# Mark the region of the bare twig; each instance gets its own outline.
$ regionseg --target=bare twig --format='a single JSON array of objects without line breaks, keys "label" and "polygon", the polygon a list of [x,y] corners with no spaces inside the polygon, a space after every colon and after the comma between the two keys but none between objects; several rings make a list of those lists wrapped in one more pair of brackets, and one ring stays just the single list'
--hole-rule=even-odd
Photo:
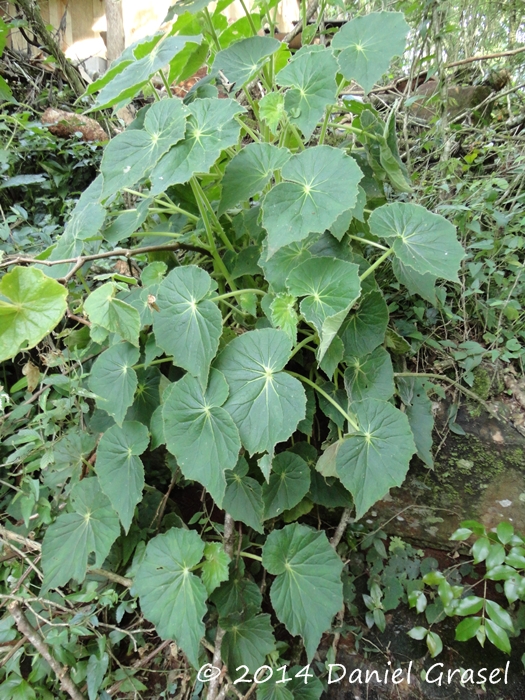
[{"label": "bare twig", "polygon": [[25,636],[40,654],[48,663],[56,675],[62,689],[65,692],[74,700],[85,700],[85,696],[81,693],[68,674],[66,669],[62,667],[51,654],[47,645],[39,633],[34,629],[25,616],[19,601],[14,601],[8,607],[8,611],[13,617],[18,630],[21,634]]},{"label": "bare twig", "polygon": [[[293,28],[289,33],[284,36],[283,42],[288,43],[300,33],[301,33],[303,28],[303,23],[301,19]],[[319,0],[310,0],[310,1],[306,10],[306,21],[308,22],[313,16],[317,10],[319,4]]]},{"label": "bare twig", "polygon": [[342,514],[340,521],[336,530],[330,541],[331,546],[336,549],[341,540],[344,533],[351,519],[351,508],[345,508]]},{"label": "bare twig", "polygon": [[11,265],[30,264],[36,264],[46,266],[53,266],[61,264],[74,264],[74,266],[61,280],[67,281],[87,262],[114,257],[124,257],[129,258],[138,255],[156,251],[166,251],[187,250],[196,252],[206,255],[211,255],[210,251],[202,247],[179,242],[169,244],[145,246],[144,247],[132,249],[120,248],[95,254],[76,257],[58,260],[38,260],[32,257],[24,256],[19,256],[8,258],[0,263],[0,269]]},{"label": "bare twig", "polygon": [[[137,670],[148,665],[156,656],[168,646],[173,642],[170,640],[165,640],[156,648],[146,656],[135,661],[131,666],[132,670]],[[107,694],[111,696],[118,692],[121,686],[124,681],[123,680],[116,683],[107,690]]]},{"label": "bare twig", "polygon": [[[233,517],[229,514],[225,512],[223,541],[225,551],[231,560],[233,558],[233,552],[235,525]],[[218,668],[222,661],[221,654],[221,649],[225,631],[218,624],[216,634],[212,662],[212,666]],[[208,689],[207,700],[217,700],[217,694],[219,687],[224,675],[224,672],[211,679]]]},{"label": "bare twig", "polygon": [[488,60],[497,58],[516,55],[525,51],[525,47],[521,47],[517,49],[505,51],[491,54],[479,55],[470,57],[457,61],[446,64],[446,68],[450,68],[467,64],[472,62],[479,61]]}]

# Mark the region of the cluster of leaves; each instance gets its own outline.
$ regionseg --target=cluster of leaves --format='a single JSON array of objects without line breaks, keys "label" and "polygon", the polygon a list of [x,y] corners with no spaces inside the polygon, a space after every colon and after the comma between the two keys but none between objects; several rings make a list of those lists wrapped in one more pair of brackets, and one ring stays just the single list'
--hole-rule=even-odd
[{"label": "cluster of leaves", "polygon": [[[516,602],[525,600],[525,540],[517,533],[509,522],[500,521],[495,532],[489,532],[477,521],[465,521],[452,535],[451,540],[462,542],[474,540],[469,552],[474,565],[484,564],[485,572],[482,578],[478,577],[475,571],[462,566],[464,574],[468,571],[471,578],[478,578],[475,582],[466,586],[457,584],[456,569],[443,573],[437,569],[427,572],[419,582],[420,586],[413,589],[408,598],[409,604],[420,613],[425,613],[428,625],[432,625],[446,616],[465,618],[456,625],[455,637],[456,641],[466,641],[475,637],[483,647],[487,640],[506,654],[511,652],[511,643],[509,637],[518,637],[521,628],[505,608],[487,595],[487,582],[497,582],[496,589],[513,606]],[[440,636],[429,628],[421,626],[412,629],[409,633],[413,639],[425,639],[429,651],[432,657],[438,656],[443,647]],[[425,588],[430,590],[434,602],[429,606]],[[472,594],[477,586],[479,595]],[[521,658],[525,664],[525,655]]]},{"label": "cluster of leaves", "polygon": [[[243,664],[252,673],[269,659],[277,667],[287,650],[273,635],[277,624],[302,640],[308,663],[344,602],[342,574],[345,564],[310,514],[313,508],[344,509],[343,525],[353,507],[356,520],[404,479],[414,453],[431,466],[432,415],[425,379],[401,370],[408,343],[389,326],[389,312],[381,287],[385,268],[411,293],[433,288],[439,278],[457,283],[463,250],[449,221],[410,201],[386,202],[385,191],[410,192],[410,181],[398,153],[392,119],[384,123],[370,105],[354,105],[351,127],[336,113],[338,92],[353,79],[369,90],[403,47],[408,28],[401,14],[384,12],[354,19],[336,35],[331,46],[307,45],[293,55],[274,38],[254,35],[262,17],[252,15],[227,28],[219,6],[212,16],[203,1],[174,5],[170,29],[134,44],[90,90],[96,109],[123,106],[159,72],[168,85],[207,64],[209,74],[182,100],[169,94],[142,109],[133,124],[106,145],[98,176],[81,196],[60,238],[28,267],[14,266],[0,279],[0,362],[31,352],[20,378],[16,363],[5,363],[3,403],[15,404],[2,423],[2,454],[12,473],[1,489],[9,532],[27,542],[31,531],[41,543],[41,566],[17,571],[20,596],[36,619],[44,620],[45,639],[74,671],[74,682],[86,683],[91,700],[107,685],[110,648],[125,636],[117,626],[107,638],[97,630],[104,618],[116,623],[139,612],[162,639],[173,639],[195,669],[209,660],[202,641],[207,629],[218,629],[216,646],[232,675]],[[62,600],[87,603],[61,636],[48,618],[69,613]],[[29,685],[20,670],[21,649],[7,668],[7,684]],[[130,241],[126,259],[115,268],[107,264],[122,241]],[[326,145],[326,135],[342,127],[350,136],[336,147]],[[47,677],[49,670],[35,663],[30,683]],[[259,686],[260,697],[275,697],[277,685]],[[303,693],[291,684],[285,698]],[[6,572],[2,584],[6,596],[11,573]],[[116,679],[136,688],[132,676]],[[247,107],[223,92],[241,95]],[[16,632],[7,617],[7,637]]]}]

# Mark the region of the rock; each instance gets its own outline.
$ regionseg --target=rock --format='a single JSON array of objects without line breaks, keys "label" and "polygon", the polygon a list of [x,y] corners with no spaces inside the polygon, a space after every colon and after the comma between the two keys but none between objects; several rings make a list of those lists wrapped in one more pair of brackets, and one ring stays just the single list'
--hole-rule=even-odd
[{"label": "rock", "polygon": [[41,118],[42,123],[49,128],[49,131],[55,135],[64,138],[69,138],[79,131],[82,135],[82,141],[105,141],[109,138],[107,134],[97,121],[91,118],[80,114],[72,113],[53,108],[48,108],[43,114]]},{"label": "rock", "polygon": [[[455,421],[465,432],[464,436],[449,432],[438,453],[433,472],[415,460],[402,487],[394,489],[365,516],[365,522],[372,527],[382,527],[385,531],[417,544],[448,550],[450,536],[463,520],[472,519],[480,521],[489,529],[493,528],[502,520],[509,520],[518,532],[525,533],[525,437],[511,426],[485,414],[477,416],[469,414],[467,408],[461,408]],[[448,406],[440,404],[437,418],[438,430],[443,430]],[[439,435],[434,444],[439,445]]]}]

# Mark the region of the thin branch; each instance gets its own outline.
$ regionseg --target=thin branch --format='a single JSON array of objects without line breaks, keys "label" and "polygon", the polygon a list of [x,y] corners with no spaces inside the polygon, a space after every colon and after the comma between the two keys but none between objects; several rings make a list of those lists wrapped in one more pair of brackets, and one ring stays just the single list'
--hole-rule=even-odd
[{"label": "thin branch", "polygon": [[[168,646],[172,643],[172,640],[165,640],[155,649],[146,656],[137,660],[137,661],[132,664],[130,668],[134,670],[145,667],[162,651]],[[124,679],[116,683],[112,686],[106,691],[109,696],[112,696],[118,692],[121,686],[124,682]]]},{"label": "thin branch", "polygon": [[525,46],[520,48],[491,54],[479,55],[470,57],[454,62],[446,64],[446,68],[450,68],[467,64],[472,62],[486,60],[503,57],[516,55],[521,53],[525,51]]},{"label": "thin branch", "polygon": [[336,530],[330,541],[331,546],[336,549],[341,540],[344,533],[351,519],[351,512],[352,512],[350,508],[345,508],[342,514],[340,521]]},{"label": "thin branch", "polygon": [[81,693],[68,674],[66,668],[63,668],[51,654],[48,647],[43,639],[37,631],[32,626],[27,619],[18,601],[14,601],[8,606],[8,610],[14,619],[19,632],[24,635],[39,653],[48,663],[56,675],[62,689],[65,692],[74,700],[85,700],[85,696]]},{"label": "thin branch", "polygon": [[75,263],[74,268],[64,277],[60,279],[67,281],[87,262],[114,257],[124,257],[129,258],[138,255],[156,251],[167,251],[186,250],[196,252],[205,255],[210,255],[210,251],[202,247],[178,242],[176,243],[146,246],[132,249],[120,248],[100,253],[58,260],[38,260],[33,257],[23,256],[17,256],[13,258],[9,258],[0,263],[0,269],[11,265],[28,264],[37,264],[45,266],[53,266],[61,264],[70,264]]},{"label": "thin branch", "polygon": [[[303,26],[303,22],[301,19],[293,28],[289,33],[285,35],[282,41],[285,43],[288,43],[300,33],[302,32]],[[317,10],[319,4],[319,0],[311,0],[308,5],[306,12],[306,21],[308,22],[313,16]]]}]

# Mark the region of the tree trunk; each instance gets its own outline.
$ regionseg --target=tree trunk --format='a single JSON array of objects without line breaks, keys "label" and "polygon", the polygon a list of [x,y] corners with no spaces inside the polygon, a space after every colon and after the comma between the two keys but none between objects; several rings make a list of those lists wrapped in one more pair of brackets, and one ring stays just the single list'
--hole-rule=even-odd
[{"label": "tree trunk", "polygon": [[122,7],[122,0],[105,0],[105,5],[107,25],[106,45],[107,51],[107,57],[108,65],[121,55],[125,48],[125,37]]},{"label": "tree trunk", "polygon": [[84,84],[76,68],[68,61],[59,45],[48,31],[40,13],[38,5],[34,0],[17,0],[16,5],[21,8],[29,25],[30,30],[46,52],[55,58],[59,66],[63,72],[71,88],[77,96],[81,96],[85,90]]}]

